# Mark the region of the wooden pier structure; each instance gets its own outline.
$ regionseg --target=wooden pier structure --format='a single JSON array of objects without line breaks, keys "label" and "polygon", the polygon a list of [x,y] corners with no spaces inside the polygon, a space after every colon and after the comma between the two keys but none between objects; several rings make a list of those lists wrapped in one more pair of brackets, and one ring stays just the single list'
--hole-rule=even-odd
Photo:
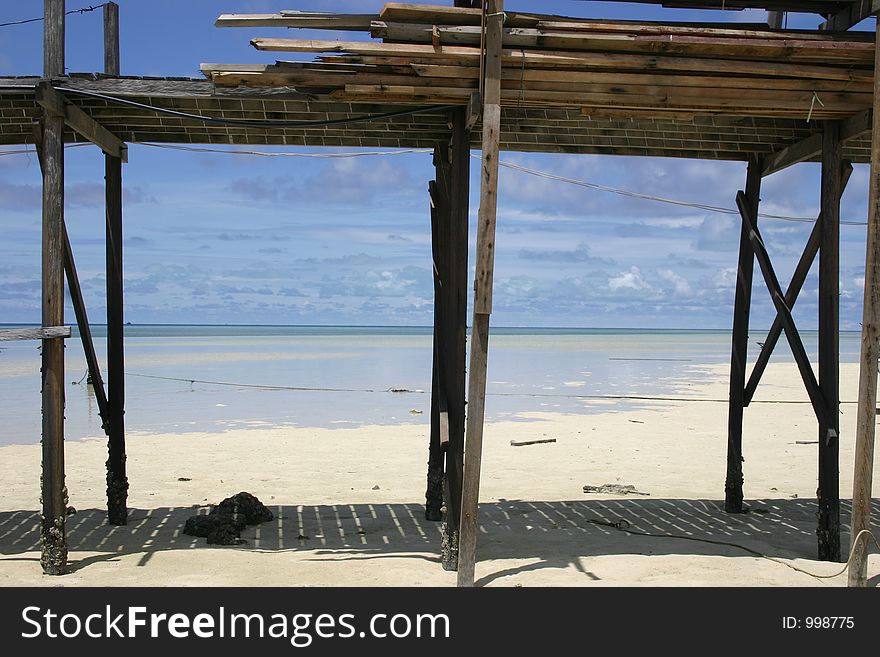
[{"label": "wooden pier structure", "polygon": [[[426,518],[445,521],[442,565],[458,572],[458,585],[473,586],[476,562],[482,442],[494,263],[499,154],[504,151],[668,157],[747,162],[746,181],[735,198],[742,224],[732,328],[725,509],[732,514],[744,511],[743,418],[776,343],[786,335],[818,422],[818,559],[838,561],[849,552],[839,536],[839,202],[854,162],[871,164],[852,527],[855,547],[849,575],[850,585],[865,586],[867,543],[860,532],[869,526],[880,332],[880,133],[878,121],[880,43],[873,32],[852,31],[853,26],[880,12],[879,0],[650,0],[668,7],[769,11],[768,24],[611,21],[505,11],[503,0],[457,1],[441,6],[388,3],[377,15],[290,11],[273,14],[219,16],[217,27],[323,29],[362,35],[350,41],[257,37],[250,41],[257,50],[316,54],[309,62],[280,60],[273,64],[202,64],[203,79],[123,76],[119,68],[118,6],[105,3],[104,72],[67,74],[64,62],[65,0],[46,0],[43,76],[0,78],[0,144],[36,144],[43,174],[42,329],[0,333],[0,339],[42,339],[42,567],[47,574],[63,574],[67,565],[64,429],[64,281],[66,277],[108,441],[107,479],[108,523],[127,523],[124,413],[122,177],[128,143],[233,144],[322,147],[433,148],[436,178],[429,183],[434,270],[434,356],[426,505]],[[64,144],[91,141],[105,153],[108,358],[106,385],[99,369],[64,221]],[[762,178],[807,160],[821,163],[821,200],[816,223],[786,290],[766,250],[759,220]],[[812,368],[791,312],[815,257],[819,258],[819,373]],[[746,370],[749,319],[755,262],[777,314],[751,373]],[[468,188],[472,147],[482,151],[469,362],[466,367],[468,280]],[[825,17],[819,30],[781,30],[780,12],[807,12]]]}]

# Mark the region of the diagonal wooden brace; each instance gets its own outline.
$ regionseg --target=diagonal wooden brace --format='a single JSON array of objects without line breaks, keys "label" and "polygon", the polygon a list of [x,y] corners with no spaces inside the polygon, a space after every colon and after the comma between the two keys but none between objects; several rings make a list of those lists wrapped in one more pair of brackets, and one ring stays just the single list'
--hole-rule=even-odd
[{"label": "diagonal wooden brace", "polygon": [[[785,303],[788,308],[793,308],[817,253],[819,249],[822,216],[821,212],[812,230],[784,297]],[[774,349],[783,329],[782,318],[777,314],[765,340],[760,353],[756,361],[744,392],[744,406],[748,406],[752,400]],[[851,163],[844,162],[841,178],[841,192],[846,187],[853,170]]]},{"label": "diagonal wooden brace", "polygon": [[125,143],[86,113],[78,107],[70,103],[47,81],[41,81],[36,88],[36,102],[52,114],[64,118],[66,125],[88,140],[100,147],[108,155],[119,158],[124,162],[128,161],[127,147]]},{"label": "diagonal wooden brace", "polygon": [[828,413],[828,406],[809,361],[809,359],[774,270],[764,243],[749,210],[745,194],[739,190],[736,200],[742,219],[748,230],[751,244],[778,316],[781,320],[788,341],[815,413],[820,423],[824,424]]}]

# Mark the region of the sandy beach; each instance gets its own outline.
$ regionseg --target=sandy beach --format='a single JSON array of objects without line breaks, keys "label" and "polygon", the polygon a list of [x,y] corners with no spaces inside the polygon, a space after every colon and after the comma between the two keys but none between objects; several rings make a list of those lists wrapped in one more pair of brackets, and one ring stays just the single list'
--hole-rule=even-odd
[{"label": "sandy beach", "polygon": [[[130,434],[128,444],[130,522],[125,528],[104,525],[104,440],[68,442],[66,454],[70,504],[78,511],[68,518],[71,573],[62,577],[42,576],[39,565],[38,520],[40,450],[38,444],[0,447],[0,475],[5,493],[0,502],[0,585],[89,586],[293,585],[454,586],[456,574],[442,571],[439,563],[440,525],[423,520],[427,427],[408,424],[337,429],[273,428],[185,434]],[[715,402],[655,402],[637,410],[619,410],[595,402],[588,414],[532,413],[486,426],[476,584],[485,586],[845,586],[846,575],[821,580],[794,568],[825,576],[840,571],[841,565],[815,561],[816,424],[809,404],[772,401],[807,401],[794,364],[772,364],[745,419],[745,495],[752,512],[734,516],[722,512],[726,441],[726,404]],[[245,531],[246,545],[215,548],[180,532],[187,517],[240,490],[255,494],[276,514],[276,520]],[[855,404],[842,404],[840,473],[844,551],[848,550]],[[677,394],[689,398],[722,400],[727,397],[726,368],[715,365],[707,384],[680,384]],[[841,400],[856,400],[857,365],[841,366]],[[626,484],[647,495],[584,494],[583,485]],[[869,558],[870,586],[880,585],[880,555]],[[556,442],[514,448],[509,442],[554,438]],[[636,535],[600,523],[625,519]]]}]

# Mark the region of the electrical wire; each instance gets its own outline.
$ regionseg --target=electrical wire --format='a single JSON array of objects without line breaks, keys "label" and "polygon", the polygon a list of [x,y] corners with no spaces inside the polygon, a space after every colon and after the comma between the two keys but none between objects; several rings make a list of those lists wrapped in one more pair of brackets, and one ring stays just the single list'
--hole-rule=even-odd
[{"label": "electrical wire", "polygon": [[[84,14],[101,8],[109,4],[105,2],[98,5],[67,11],[64,16],[75,14]],[[43,21],[45,17],[38,17],[40,18],[35,18],[9,22],[5,23],[0,23],[0,27],[4,27],[27,24],[35,22]]]},{"label": "electrical wire", "polygon": [[[713,212],[731,215],[738,215],[739,211],[728,208],[695,202],[690,202],[620,189],[586,181],[566,177],[508,162],[502,161],[498,163],[503,167],[543,178],[605,192],[612,193],[636,199],[659,202]],[[799,217],[761,213],[761,218],[806,223],[814,223],[816,219],[808,217]],[[841,225],[860,226],[866,226],[867,222],[860,222],[841,220]],[[479,159],[479,155],[474,154],[472,157]]]},{"label": "electrical wire", "polygon": [[[151,379],[208,385],[271,390],[334,392],[413,394],[426,394],[425,390],[418,389],[414,390],[401,388],[380,389],[313,387],[269,385],[210,380],[132,373],[127,373],[127,376]],[[650,401],[715,403],[728,403],[729,399],[674,397],[631,395],[538,393],[488,392],[486,396],[511,397],[561,398],[626,401]],[[810,400],[752,400],[751,404],[810,404]],[[841,401],[840,404],[856,404],[856,401]]]}]

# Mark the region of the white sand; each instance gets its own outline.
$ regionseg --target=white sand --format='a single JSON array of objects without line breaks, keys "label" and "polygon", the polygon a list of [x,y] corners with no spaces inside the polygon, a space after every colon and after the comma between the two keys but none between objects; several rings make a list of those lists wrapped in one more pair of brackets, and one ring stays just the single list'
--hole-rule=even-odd
[{"label": "white sand", "polygon": [[[423,508],[428,427],[421,425],[328,429],[258,429],[209,434],[129,435],[130,523],[124,528],[103,525],[105,442],[93,439],[66,445],[70,503],[79,511],[68,519],[72,572],[64,577],[45,577],[40,572],[37,520],[40,455],[39,446],[0,447],[0,476],[5,494],[0,502],[0,585],[444,585],[454,585],[456,577],[439,566],[439,524],[424,521]],[[478,585],[659,586],[845,585],[845,575],[822,581],[791,569],[786,563],[820,575],[836,572],[841,565],[816,561],[815,512],[817,445],[795,443],[818,440],[810,405],[755,403],[745,411],[745,495],[753,513],[731,516],[718,509],[724,487],[727,413],[725,403],[661,403],[627,412],[596,403],[591,414],[533,414],[486,426],[477,571]],[[280,518],[243,533],[247,546],[214,548],[179,532],[193,508],[243,490],[254,493]],[[807,400],[794,365],[774,364],[768,370],[757,400]],[[841,406],[841,496],[851,497],[855,404]],[[758,558],[734,547],[671,538],[634,536],[589,521],[623,518],[641,532],[690,536],[744,545],[785,563]],[[726,367],[713,367],[711,385],[682,385],[681,396],[726,399]],[[651,496],[583,494],[583,484],[628,483]],[[841,370],[842,400],[856,400],[857,365],[844,365]],[[556,443],[512,448],[510,441],[555,437]],[[871,585],[880,584],[880,555],[868,559]],[[848,550],[849,503],[843,503],[844,551]]]}]

